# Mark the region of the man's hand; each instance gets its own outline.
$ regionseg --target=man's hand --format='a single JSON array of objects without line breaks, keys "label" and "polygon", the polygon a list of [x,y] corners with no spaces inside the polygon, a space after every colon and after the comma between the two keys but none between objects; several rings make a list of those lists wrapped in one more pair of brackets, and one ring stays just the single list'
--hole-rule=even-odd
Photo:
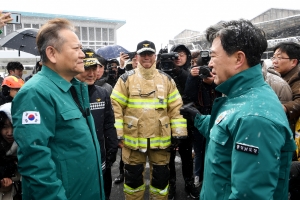
[{"label": "man's hand", "polygon": [[194,77],[197,76],[199,76],[199,67],[194,67],[190,70],[190,74]]},{"label": "man's hand", "polygon": [[183,117],[186,119],[189,119],[193,121],[197,114],[201,114],[200,115],[202,114],[194,107],[192,102],[190,103],[189,103],[185,105],[182,106],[180,110],[180,114],[184,116]]},{"label": "man's hand", "polygon": [[126,54],[122,52],[120,52],[120,66],[122,69],[125,65],[125,61],[129,59],[129,58],[128,54]]},{"label": "man's hand", "polygon": [[106,167],[109,168],[111,167],[116,160],[116,153],[111,153],[107,152],[106,157]]},{"label": "man's hand", "polygon": [[12,14],[8,13],[4,13],[3,15],[1,10],[0,13],[0,28],[4,27],[7,23],[8,22],[12,20],[13,20],[10,15]]},{"label": "man's hand", "polygon": [[119,139],[118,142],[118,146],[119,148],[123,148],[124,147],[124,143],[123,139]]},{"label": "man's hand", "polygon": [[10,191],[10,190],[12,187],[13,182],[12,179],[8,178],[3,178],[1,181],[1,187],[3,191]]}]

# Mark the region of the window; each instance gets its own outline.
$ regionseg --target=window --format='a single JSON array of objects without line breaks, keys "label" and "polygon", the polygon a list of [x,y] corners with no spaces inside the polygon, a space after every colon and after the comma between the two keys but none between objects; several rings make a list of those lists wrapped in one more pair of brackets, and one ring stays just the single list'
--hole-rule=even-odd
[{"label": "window", "polygon": [[107,28],[103,28],[102,31],[103,36],[102,34],[103,37],[102,40],[105,41],[109,40],[108,39],[108,32]]},{"label": "window", "polygon": [[109,41],[114,41],[114,29],[109,29]]},{"label": "window", "polygon": [[7,35],[13,32],[13,24],[8,24],[4,27],[6,27],[6,35]]},{"label": "window", "polygon": [[31,24],[24,24],[24,28],[31,28]]},{"label": "window", "polygon": [[96,41],[101,41],[102,40],[101,33],[101,28],[96,28]]},{"label": "window", "polygon": [[81,27],[82,33],[82,40],[88,41],[86,40],[88,40],[87,27]]},{"label": "window", "polygon": [[22,24],[15,24],[15,30],[23,29],[22,28]]},{"label": "window", "polygon": [[95,39],[94,27],[89,27],[89,39],[90,41],[94,41]]},{"label": "window", "polygon": [[40,29],[39,28],[39,24],[32,24],[32,28]]}]

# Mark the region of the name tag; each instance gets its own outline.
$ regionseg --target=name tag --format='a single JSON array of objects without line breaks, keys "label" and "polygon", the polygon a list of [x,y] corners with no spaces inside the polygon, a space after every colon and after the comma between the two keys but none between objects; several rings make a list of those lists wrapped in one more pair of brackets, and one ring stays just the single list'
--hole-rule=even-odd
[{"label": "name tag", "polygon": [[256,155],[258,155],[259,151],[259,147],[254,146],[242,143],[236,143],[235,148],[238,151],[240,151]]}]

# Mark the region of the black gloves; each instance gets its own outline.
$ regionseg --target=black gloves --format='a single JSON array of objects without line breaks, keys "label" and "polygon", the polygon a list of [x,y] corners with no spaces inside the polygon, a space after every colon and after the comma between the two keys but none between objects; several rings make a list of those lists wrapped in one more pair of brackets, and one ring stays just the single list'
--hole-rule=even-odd
[{"label": "black gloves", "polygon": [[180,110],[180,114],[183,115],[183,116],[185,119],[194,121],[194,119],[198,113],[199,114],[201,115],[201,113],[194,107],[192,102],[187,104],[186,104],[182,106]]},{"label": "black gloves", "polygon": [[118,153],[107,153],[106,156],[106,168],[111,168],[111,167],[116,160],[116,154]]},{"label": "black gloves", "polygon": [[172,137],[171,140],[171,144],[169,148],[170,150],[174,150],[178,147],[181,142],[182,139]]}]

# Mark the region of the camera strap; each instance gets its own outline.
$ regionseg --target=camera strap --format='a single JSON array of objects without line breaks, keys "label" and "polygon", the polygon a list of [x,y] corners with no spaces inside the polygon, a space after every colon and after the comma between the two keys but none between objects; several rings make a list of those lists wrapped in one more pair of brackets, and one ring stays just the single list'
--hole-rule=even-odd
[{"label": "camera strap", "polygon": [[84,118],[86,118],[89,114],[87,116],[87,112],[85,112],[79,101],[78,96],[77,94],[74,86],[71,86],[70,90],[73,98],[77,106],[81,112]]}]

